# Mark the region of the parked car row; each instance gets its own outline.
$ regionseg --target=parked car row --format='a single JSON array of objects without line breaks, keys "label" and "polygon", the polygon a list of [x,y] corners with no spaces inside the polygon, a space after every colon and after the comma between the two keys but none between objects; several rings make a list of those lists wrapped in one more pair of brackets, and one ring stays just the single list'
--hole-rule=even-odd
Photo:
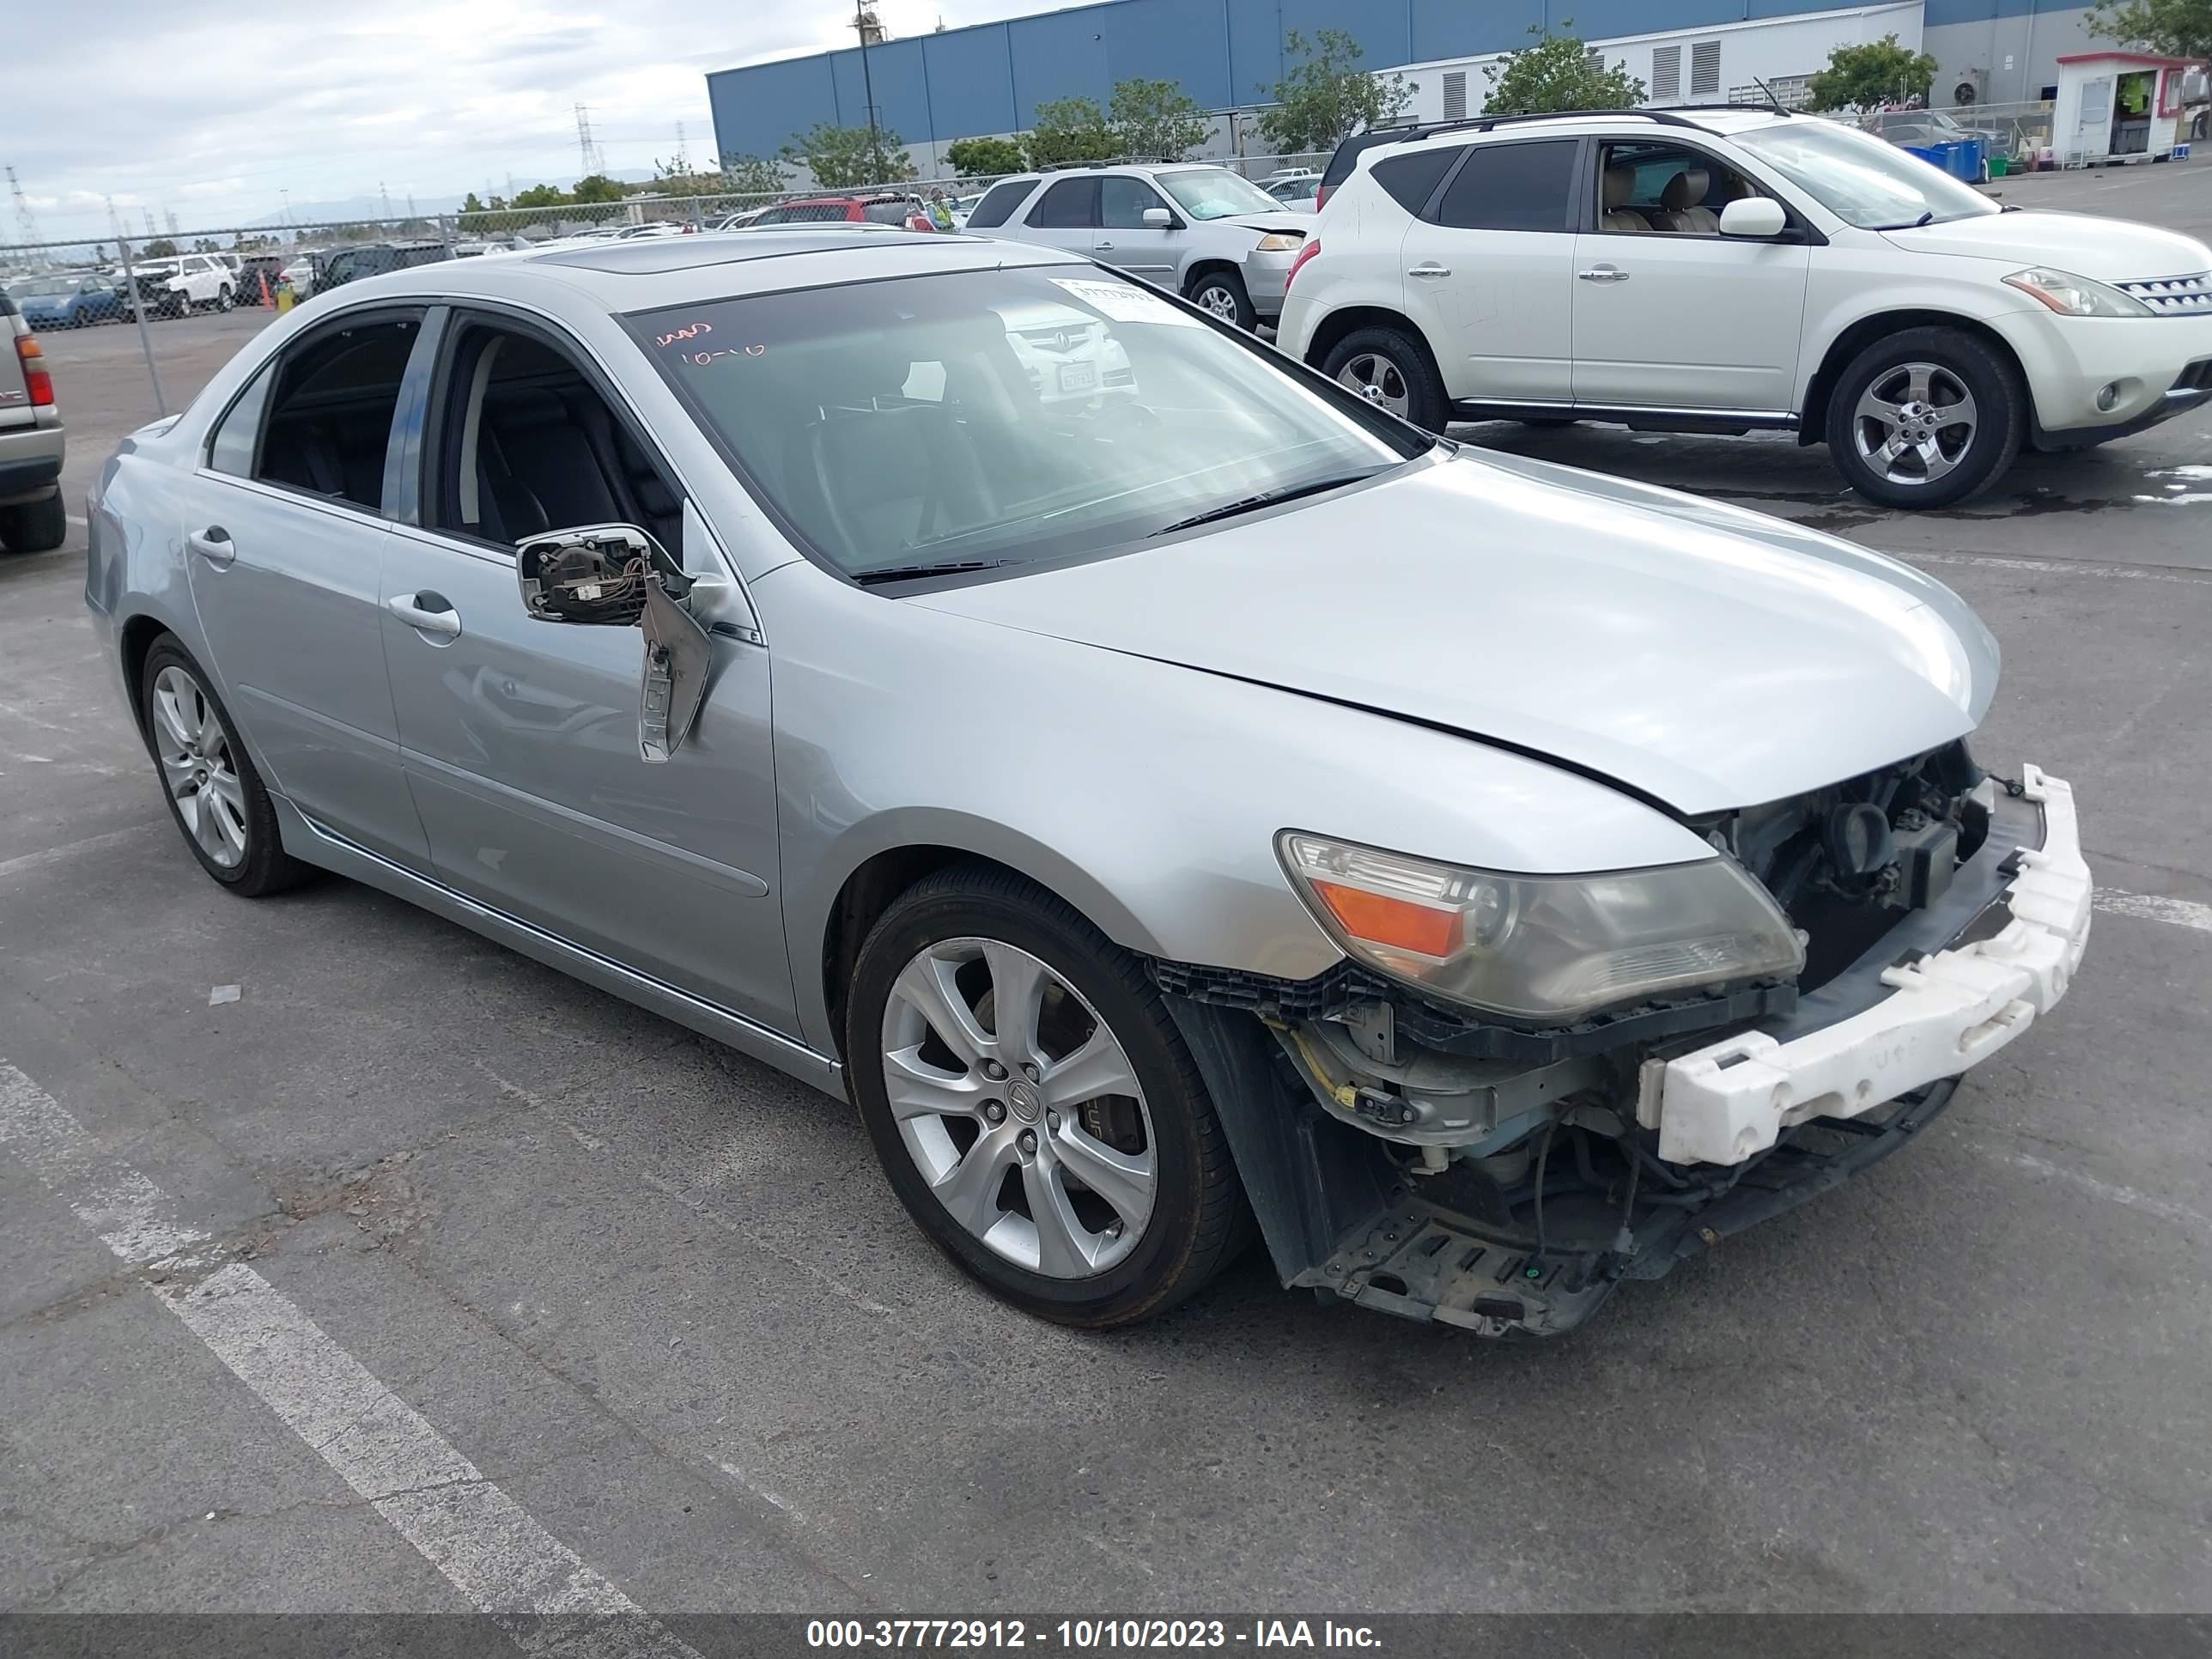
[{"label": "parked car row", "polygon": [[[1504,1339],[1569,1331],[1617,1290],[1831,1188],[1912,1139],[1976,1066],[2052,1011],[2083,961],[2092,897],[2070,788],[2028,764],[2000,780],[1971,746],[1997,689],[1997,644],[1958,596],[1911,567],[1799,525],[1437,437],[1403,414],[1638,418],[1692,394],[1714,424],[1802,398],[1789,372],[1711,343],[1779,326],[1778,282],[1824,329],[1837,307],[1814,257],[1849,262],[1875,295],[1898,289],[1899,243],[2060,318],[2104,291],[2019,259],[2043,231],[1956,204],[1902,232],[1897,192],[1937,185],[1779,123],[1591,118],[1477,127],[1371,149],[1299,231],[1261,191],[1216,168],[1090,167],[1006,180],[954,237],[846,218],[706,237],[618,241],[402,268],[349,283],[258,333],[181,416],[131,435],[89,502],[87,603],[191,854],[226,890],[259,897],[320,866],[393,893],[850,1100],[921,1231],[1014,1306],[1084,1328],[1138,1321],[1191,1296],[1257,1237],[1284,1285]],[[1954,427],[2024,420],[2027,380],[1988,386],[1951,337],[1979,322],[1904,328],[1911,353],[1852,419],[1911,425],[1905,448],[1950,455]],[[1638,326],[1593,313],[1605,368],[1686,378],[1690,391],[1577,404],[1571,310],[1600,269],[1656,292]],[[2202,327],[2163,248],[2141,350],[2191,349]],[[1278,259],[1291,289],[1279,350],[1249,324]]]}]

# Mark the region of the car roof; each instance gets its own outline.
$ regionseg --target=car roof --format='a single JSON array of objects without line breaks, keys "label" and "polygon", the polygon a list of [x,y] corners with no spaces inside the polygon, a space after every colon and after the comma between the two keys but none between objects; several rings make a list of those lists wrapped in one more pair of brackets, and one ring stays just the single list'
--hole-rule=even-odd
[{"label": "car roof", "polygon": [[1383,159],[1385,152],[1401,153],[1426,148],[1502,140],[1547,132],[1623,134],[1659,134],[1669,128],[1696,130],[1723,137],[1807,118],[1760,106],[1717,105],[1665,106],[1632,110],[1547,112],[1471,118],[1462,121],[1408,128],[1397,138],[1388,137],[1389,129],[1371,130],[1346,139],[1346,145],[1359,143],[1358,162]]},{"label": "car roof", "polygon": [[872,226],[824,223],[699,236],[644,239],[503,254],[498,257],[419,265],[349,283],[346,295],[378,298],[495,297],[554,286],[585,294],[606,311],[629,313],[787,289],[1008,266],[1060,264],[1089,266],[1082,256],[1039,244],[994,240],[988,237]]}]

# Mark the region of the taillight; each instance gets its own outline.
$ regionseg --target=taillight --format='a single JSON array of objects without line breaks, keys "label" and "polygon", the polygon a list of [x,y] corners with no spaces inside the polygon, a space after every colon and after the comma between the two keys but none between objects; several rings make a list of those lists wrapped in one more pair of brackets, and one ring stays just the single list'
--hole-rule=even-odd
[{"label": "taillight", "polygon": [[1331,187],[1324,184],[1318,186],[1316,190],[1315,210],[1317,213],[1325,204],[1331,191]]},{"label": "taillight", "polygon": [[17,337],[15,344],[32,406],[52,406],[55,399],[51,375],[44,363],[42,349],[34,336],[27,333]]},{"label": "taillight", "polygon": [[1308,238],[1285,275],[1285,294],[1303,267],[1321,251],[1322,244],[1318,235]]}]

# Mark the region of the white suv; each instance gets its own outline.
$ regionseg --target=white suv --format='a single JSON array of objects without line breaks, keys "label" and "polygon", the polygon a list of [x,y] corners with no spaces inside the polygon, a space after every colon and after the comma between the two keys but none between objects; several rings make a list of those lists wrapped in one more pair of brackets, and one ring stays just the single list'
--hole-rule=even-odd
[{"label": "white suv", "polygon": [[234,302],[237,276],[219,257],[203,254],[187,254],[179,257],[135,263],[134,273],[142,284],[142,292],[162,295],[156,307],[167,313],[183,315],[198,307],[211,307],[228,312]]},{"label": "white suv", "polygon": [[1485,118],[1362,152],[1353,174],[1329,197],[1296,268],[1280,326],[1281,348],[1431,430],[1453,419],[1607,420],[1640,428],[1717,431],[1794,428],[1803,444],[1824,441],[1851,486],[1886,506],[1933,508],[1966,499],[2003,472],[2021,447],[2078,448],[2140,430],[2212,398],[2212,250],[2185,235],[2109,219],[2009,209],[1872,136],[1822,119],[1744,108]]},{"label": "white suv", "polygon": [[1239,174],[1216,165],[1079,166],[1004,179],[985,193],[968,218],[967,232],[1062,247],[1186,296],[1222,319],[1248,330],[1278,320],[1289,270],[1311,226],[1311,217],[1293,212]]}]

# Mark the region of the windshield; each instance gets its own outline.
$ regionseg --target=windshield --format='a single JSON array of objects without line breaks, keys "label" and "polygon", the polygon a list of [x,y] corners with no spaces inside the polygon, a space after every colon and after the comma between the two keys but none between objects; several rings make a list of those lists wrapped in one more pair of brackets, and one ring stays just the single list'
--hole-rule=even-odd
[{"label": "windshield", "polygon": [[826,561],[855,578],[919,567],[1033,562],[1128,544],[1253,498],[1354,481],[1396,465],[1428,447],[1419,434],[1340,404],[1144,286],[1083,264],[951,273],[759,295],[647,313],[632,319],[646,350],[746,475]]},{"label": "windshield", "polygon": [[1154,177],[1194,220],[1209,220],[1251,212],[1279,210],[1279,203],[1240,175],[1220,167],[1197,167],[1156,173]]},{"label": "windshield", "polygon": [[1764,161],[1846,222],[1863,229],[1890,229],[1997,213],[2001,208],[1962,182],[1873,136],[1815,118],[1804,118],[1736,133],[1735,141]]}]

